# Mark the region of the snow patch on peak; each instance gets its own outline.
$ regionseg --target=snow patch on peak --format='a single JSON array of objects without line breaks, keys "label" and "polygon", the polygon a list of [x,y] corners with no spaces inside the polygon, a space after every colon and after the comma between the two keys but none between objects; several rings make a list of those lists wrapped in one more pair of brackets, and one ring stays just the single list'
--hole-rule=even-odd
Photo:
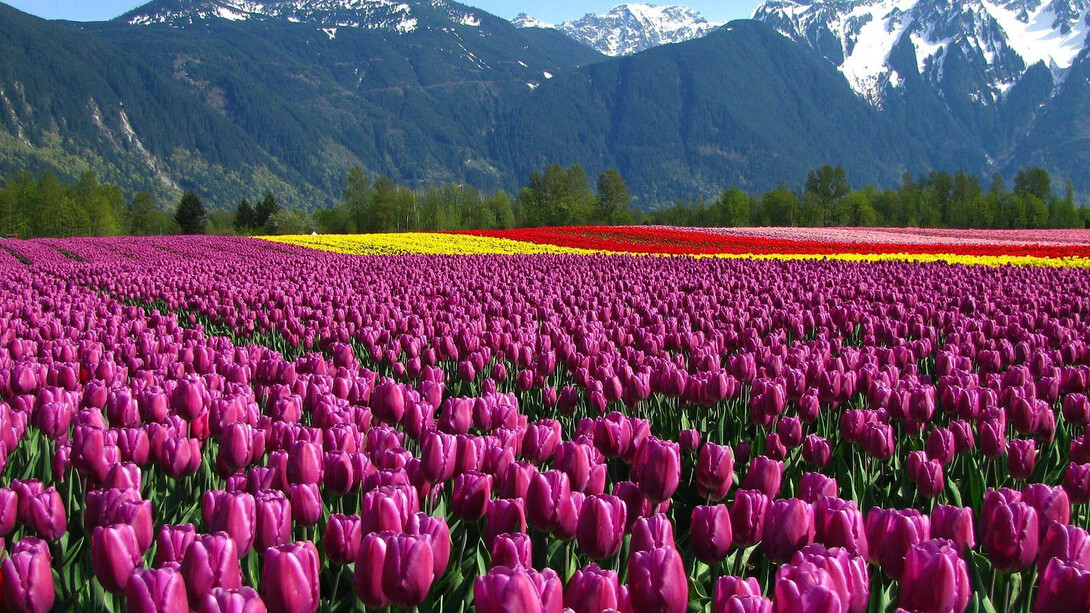
[{"label": "snow patch on peak", "polygon": [[530,28],[553,29],[557,29],[556,25],[539,20],[525,13],[520,13],[511,23],[518,28]]},{"label": "snow patch on peak", "polygon": [[179,27],[215,20],[243,21],[250,20],[283,20],[288,22],[315,24],[329,35],[329,29],[345,27],[388,30],[403,33],[413,32],[418,24],[408,4],[394,0],[192,0],[188,2],[160,5],[153,4],[128,14],[125,18],[130,25],[147,25],[162,24]]},{"label": "snow patch on peak", "polygon": [[614,56],[630,55],[659,45],[681,42],[701,37],[722,25],[707,20],[699,13],[687,7],[681,6],[660,7],[655,5],[640,3],[618,5],[603,15],[588,14],[581,18],[564,22],[557,28],[574,39],[584,43],[607,55]]}]

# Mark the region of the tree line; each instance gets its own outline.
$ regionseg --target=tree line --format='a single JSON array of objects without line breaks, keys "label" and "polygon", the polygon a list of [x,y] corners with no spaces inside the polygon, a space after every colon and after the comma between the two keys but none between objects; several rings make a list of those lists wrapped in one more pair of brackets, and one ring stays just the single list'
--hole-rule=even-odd
[{"label": "tree line", "polygon": [[126,198],[119,187],[100,183],[94,173],[84,172],[76,182],[64,183],[48,170],[37,176],[25,171],[4,179],[0,187],[0,236],[47,237],[170,234],[272,234],[437,231],[571,225],[658,224],[684,226],[858,226],[996,228],[1090,228],[1090,209],[1078,206],[1070,181],[1058,195],[1047,170],[1035,167],[1018,172],[1011,187],[997,174],[985,191],[978,177],[962,172],[933,172],[917,177],[907,173],[898,188],[882,190],[869,186],[853,190],[842,167],[826,166],[811,172],[802,189],[794,190],[784,184],[764,194],[751,194],[737,187],[725,190],[714,200],[681,201],[652,211],[635,210],[623,177],[615,170],[605,170],[593,182],[579,165],[552,165],[532,174],[514,198],[504,192],[485,193],[462,183],[413,190],[386,177],[369,178],[358,166],[348,172],[340,203],[311,214],[285,209],[271,191],[253,202],[243,198],[233,211],[207,209],[197,193],[187,191],[176,204],[160,203],[147,191]]},{"label": "tree line", "polygon": [[764,194],[750,194],[738,188],[727,189],[714,201],[679,202],[668,208],[648,213],[642,219],[657,224],[712,227],[729,226],[862,226],[1009,229],[1034,228],[1090,228],[1090,209],[1076,205],[1076,197],[1070,182],[1066,183],[1063,195],[1056,195],[1049,172],[1040,168],[1024,169],[1016,175],[1013,187],[1009,187],[1000,175],[995,175],[985,192],[978,177],[964,173],[934,172],[918,177],[906,173],[899,188],[880,190],[870,186],[852,190],[842,167],[826,166],[810,173],[803,189],[796,192],[785,185]]}]

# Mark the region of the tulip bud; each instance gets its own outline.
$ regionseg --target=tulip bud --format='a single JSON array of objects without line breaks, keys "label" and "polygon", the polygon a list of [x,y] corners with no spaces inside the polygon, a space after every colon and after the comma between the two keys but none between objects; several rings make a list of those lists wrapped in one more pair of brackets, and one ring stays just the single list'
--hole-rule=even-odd
[{"label": "tulip bud", "polygon": [[628,586],[632,608],[637,613],[684,613],[688,609],[689,587],[684,565],[680,555],[675,547],[660,547],[645,551],[635,551],[628,560]]},{"label": "tulip bud", "polygon": [[676,490],[680,480],[680,449],[676,443],[649,437],[642,442],[633,465],[633,478],[646,498],[654,504],[670,499]]},{"label": "tulip bud", "polygon": [[700,432],[695,429],[688,429],[682,431],[679,436],[680,445],[681,451],[690,452],[697,450],[700,446],[701,438]]},{"label": "tulip bud", "polygon": [[16,544],[15,551],[0,564],[0,577],[2,581],[3,602],[5,610],[15,613],[45,613],[52,609],[55,599],[55,593],[52,569],[52,561],[47,544],[33,537],[25,537]]},{"label": "tulip bud", "polygon": [[345,515],[340,513],[331,515],[323,536],[323,545],[326,555],[332,564],[341,565],[353,563],[357,557],[362,536],[361,527],[361,518],[357,515]]},{"label": "tulip bud", "polygon": [[20,496],[20,504],[26,504],[27,522],[42,539],[52,542],[60,539],[67,531],[67,520],[64,503],[58,491],[53,487],[49,487],[25,500]]},{"label": "tulip bud", "polygon": [[835,497],[837,494],[837,483],[835,479],[826,476],[819,473],[805,473],[800,480],[799,492],[797,497],[812,504],[825,497]]},{"label": "tulip bud", "polygon": [[734,544],[741,548],[749,547],[761,540],[765,524],[765,519],[771,500],[762,492],[755,490],[739,490],[731,508],[731,521]]},{"label": "tulip bud", "polygon": [[633,524],[630,545],[630,552],[650,551],[655,548],[664,547],[675,547],[675,541],[672,523],[666,515],[657,514],[647,518],[640,518]]},{"label": "tulip bud", "polygon": [[690,541],[696,558],[710,565],[722,562],[726,557],[733,543],[733,534],[731,526],[729,510],[726,505],[698,506],[693,508]]},{"label": "tulip bud", "polygon": [[1052,558],[1057,558],[1066,562],[1076,562],[1085,568],[1090,567],[1090,533],[1080,527],[1063,525],[1058,523],[1051,523],[1046,531],[1039,548],[1038,561],[1038,571],[1043,574],[1049,562]]},{"label": "tulip bud", "polygon": [[829,441],[815,434],[811,434],[806,437],[803,442],[803,456],[804,460],[820,468],[827,466],[831,462],[832,456],[832,449]]},{"label": "tulip bud", "polygon": [[190,613],[184,582],[180,573],[174,568],[163,568],[158,570],[148,569],[135,570],[129,577],[125,588],[127,609],[130,613]]},{"label": "tulip bud", "polygon": [[434,579],[434,567],[431,545],[424,537],[384,532],[369,534],[363,537],[355,568],[355,586],[358,597],[369,607],[381,608],[391,604],[402,607],[413,607],[419,605],[426,596]]},{"label": "tulip bud", "polygon": [[449,480],[454,475],[456,451],[456,438],[452,435],[436,431],[430,431],[424,435],[421,441],[421,469],[424,476],[429,482],[438,483]]},{"label": "tulip bud", "polygon": [[232,589],[214,588],[202,598],[198,613],[266,613],[267,608],[256,590],[247,587]]},{"label": "tulip bud", "polygon": [[488,573],[477,578],[474,585],[474,604],[478,613],[511,613],[516,610],[526,613],[559,613],[563,605],[563,589],[560,579],[552,569],[546,569],[540,573],[534,570],[521,567],[513,568],[499,566],[492,568]]},{"label": "tulip bud", "polygon": [[1090,572],[1083,565],[1058,559],[1050,559],[1039,580],[1034,609],[1034,613],[1073,613],[1085,611],[1090,600]]},{"label": "tulip bud", "polygon": [[233,589],[242,587],[241,567],[235,543],[225,531],[212,534],[203,534],[196,537],[194,541],[186,550],[181,563],[181,571],[184,578],[191,607],[199,603],[202,597],[211,589],[217,587]]},{"label": "tulip bud", "polygon": [[1030,567],[1036,558],[1039,544],[1039,533],[1037,512],[1032,507],[1022,502],[996,503],[987,515],[984,527],[983,545],[995,567],[1002,572],[1015,572],[1024,570]]},{"label": "tulip bud", "polygon": [[936,538],[911,547],[906,554],[905,565],[897,603],[903,608],[923,613],[963,612],[967,607],[972,592],[967,567],[954,542]]},{"label": "tulip bud", "polygon": [[492,567],[503,566],[514,568],[521,566],[527,568],[532,568],[532,547],[530,538],[525,534],[517,533],[515,534],[502,534],[496,536],[490,549]]},{"label": "tulip bud", "polygon": [[467,522],[475,522],[481,519],[485,514],[491,501],[492,489],[492,476],[476,472],[467,472],[459,475],[455,478],[451,504],[452,511],[456,517]]},{"label": "tulip bud", "polygon": [[783,499],[772,502],[765,519],[762,540],[763,550],[770,559],[782,563],[788,561],[795,552],[813,542],[815,531],[812,505],[800,499]]},{"label": "tulip bud", "polygon": [[1037,513],[1040,536],[1043,540],[1045,532],[1050,524],[1054,522],[1065,525],[1069,524],[1071,513],[1071,505],[1066,491],[1060,487],[1053,488],[1041,483],[1027,485],[1022,492],[1022,501],[1035,509]]},{"label": "tulip bud", "polygon": [[615,572],[601,569],[595,563],[575,572],[568,584],[564,596],[564,606],[576,613],[597,613],[608,610],[630,610],[630,605],[627,590],[621,585]]},{"label": "tulip bud", "polygon": [[828,572],[811,563],[805,562],[799,564],[783,565],[777,572],[773,602],[773,612],[778,613],[837,613],[846,609],[846,603],[843,603]]},{"label": "tulip bud", "polygon": [[483,537],[486,546],[491,547],[492,541],[498,534],[515,533],[526,533],[526,528],[525,502],[521,499],[497,499],[488,506],[486,526]]},{"label": "tulip bud", "polygon": [[319,580],[319,555],[314,545],[310,541],[277,546],[266,550],[261,579],[262,597],[270,613],[284,613],[305,612],[314,613],[318,610],[321,598]]},{"label": "tulip bud", "polygon": [[947,539],[953,542],[956,548],[960,552],[975,548],[976,544],[974,530],[973,512],[971,508],[965,508],[943,505],[936,505],[931,512],[931,525],[930,536],[935,539]]},{"label": "tulip bud", "polygon": [[143,564],[142,557],[137,543],[136,534],[131,526],[115,524],[107,527],[96,527],[92,534],[91,548],[92,564],[95,575],[105,590],[114,593],[119,593],[125,590],[125,586],[131,573]]},{"label": "tulip bud", "polygon": [[181,562],[186,551],[196,538],[197,534],[195,527],[191,524],[182,525],[165,525],[160,528],[155,538],[156,552],[153,564],[157,567],[162,567],[168,564]]},{"label": "tulip bud", "polygon": [[779,495],[784,467],[783,463],[764,456],[758,456],[752,460],[742,485],[743,489],[760,491],[770,498],[775,498]]},{"label": "tulip bud", "polygon": [[313,526],[321,519],[323,512],[323,503],[318,485],[314,484],[290,484],[288,492],[293,520],[302,526]]},{"label": "tulip bud", "polygon": [[863,518],[854,501],[847,501],[832,497],[823,497],[814,504],[815,541],[829,548],[841,548],[850,554],[866,558],[868,553],[868,547]]},{"label": "tulip bud", "polygon": [[734,459],[732,449],[728,446],[709,443],[701,447],[696,466],[696,477],[699,493],[716,501],[725,498],[733,484]]},{"label": "tulip bud", "polygon": [[913,509],[902,510],[874,508],[867,514],[865,528],[868,547],[868,560],[881,566],[882,570],[890,577],[899,580],[904,570],[904,557],[910,547],[930,539],[930,518]]},{"label": "tulip bud", "polygon": [[626,505],[618,496],[604,495],[589,496],[583,503],[576,528],[577,541],[582,552],[591,559],[600,560],[615,556],[620,550],[624,538],[626,521]]},{"label": "tulip bud", "polygon": [[1007,449],[1008,457],[1008,467],[1013,478],[1021,480],[1028,479],[1034,470],[1036,459],[1036,441],[1032,440],[1018,439],[1013,439],[1009,444]]},{"label": "tulip bud", "polygon": [[432,549],[432,557],[434,565],[434,576],[438,578],[444,574],[448,566],[452,545],[449,527],[444,518],[429,516],[421,512],[414,515],[410,518],[406,526],[406,533],[424,538],[430,545]]}]

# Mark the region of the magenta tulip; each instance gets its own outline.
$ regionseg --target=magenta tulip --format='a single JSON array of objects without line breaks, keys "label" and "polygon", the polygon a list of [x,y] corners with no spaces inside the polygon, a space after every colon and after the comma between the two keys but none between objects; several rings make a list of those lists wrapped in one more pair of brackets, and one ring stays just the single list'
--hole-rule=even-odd
[{"label": "magenta tulip", "polygon": [[268,611],[272,613],[317,612],[321,599],[319,580],[320,561],[318,551],[311,542],[303,542],[277,546],[266,550],[261,579],[261,594]]}]

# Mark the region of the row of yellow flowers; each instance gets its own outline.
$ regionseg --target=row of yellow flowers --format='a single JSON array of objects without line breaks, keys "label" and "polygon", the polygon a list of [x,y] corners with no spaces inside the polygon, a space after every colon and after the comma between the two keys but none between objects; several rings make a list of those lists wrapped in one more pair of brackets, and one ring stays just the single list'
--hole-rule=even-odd
[{"label": "row of yellow flowers", "polygon": [[[608,254],[612,252],[574,248],[489,237],[433,233],[401,233],[397,234],[315,235],[260,237],[264,240],[337,253],[356,255],[520,255],[553,254],[583,255]],[[992,266],[1035,266],[1081,268],[1090,268],[1090,258],[1050,258],[1023,256],[976,256],[935,253],[931,254],[888,253],[884,254],[857,254],[846,253],[833,255],[821,254],[718,254],[698,257],[712,257],[734,259],[813,260],[820,259],[854,262],[873,262],[902,261],[922,263],[943,263]]]}]

